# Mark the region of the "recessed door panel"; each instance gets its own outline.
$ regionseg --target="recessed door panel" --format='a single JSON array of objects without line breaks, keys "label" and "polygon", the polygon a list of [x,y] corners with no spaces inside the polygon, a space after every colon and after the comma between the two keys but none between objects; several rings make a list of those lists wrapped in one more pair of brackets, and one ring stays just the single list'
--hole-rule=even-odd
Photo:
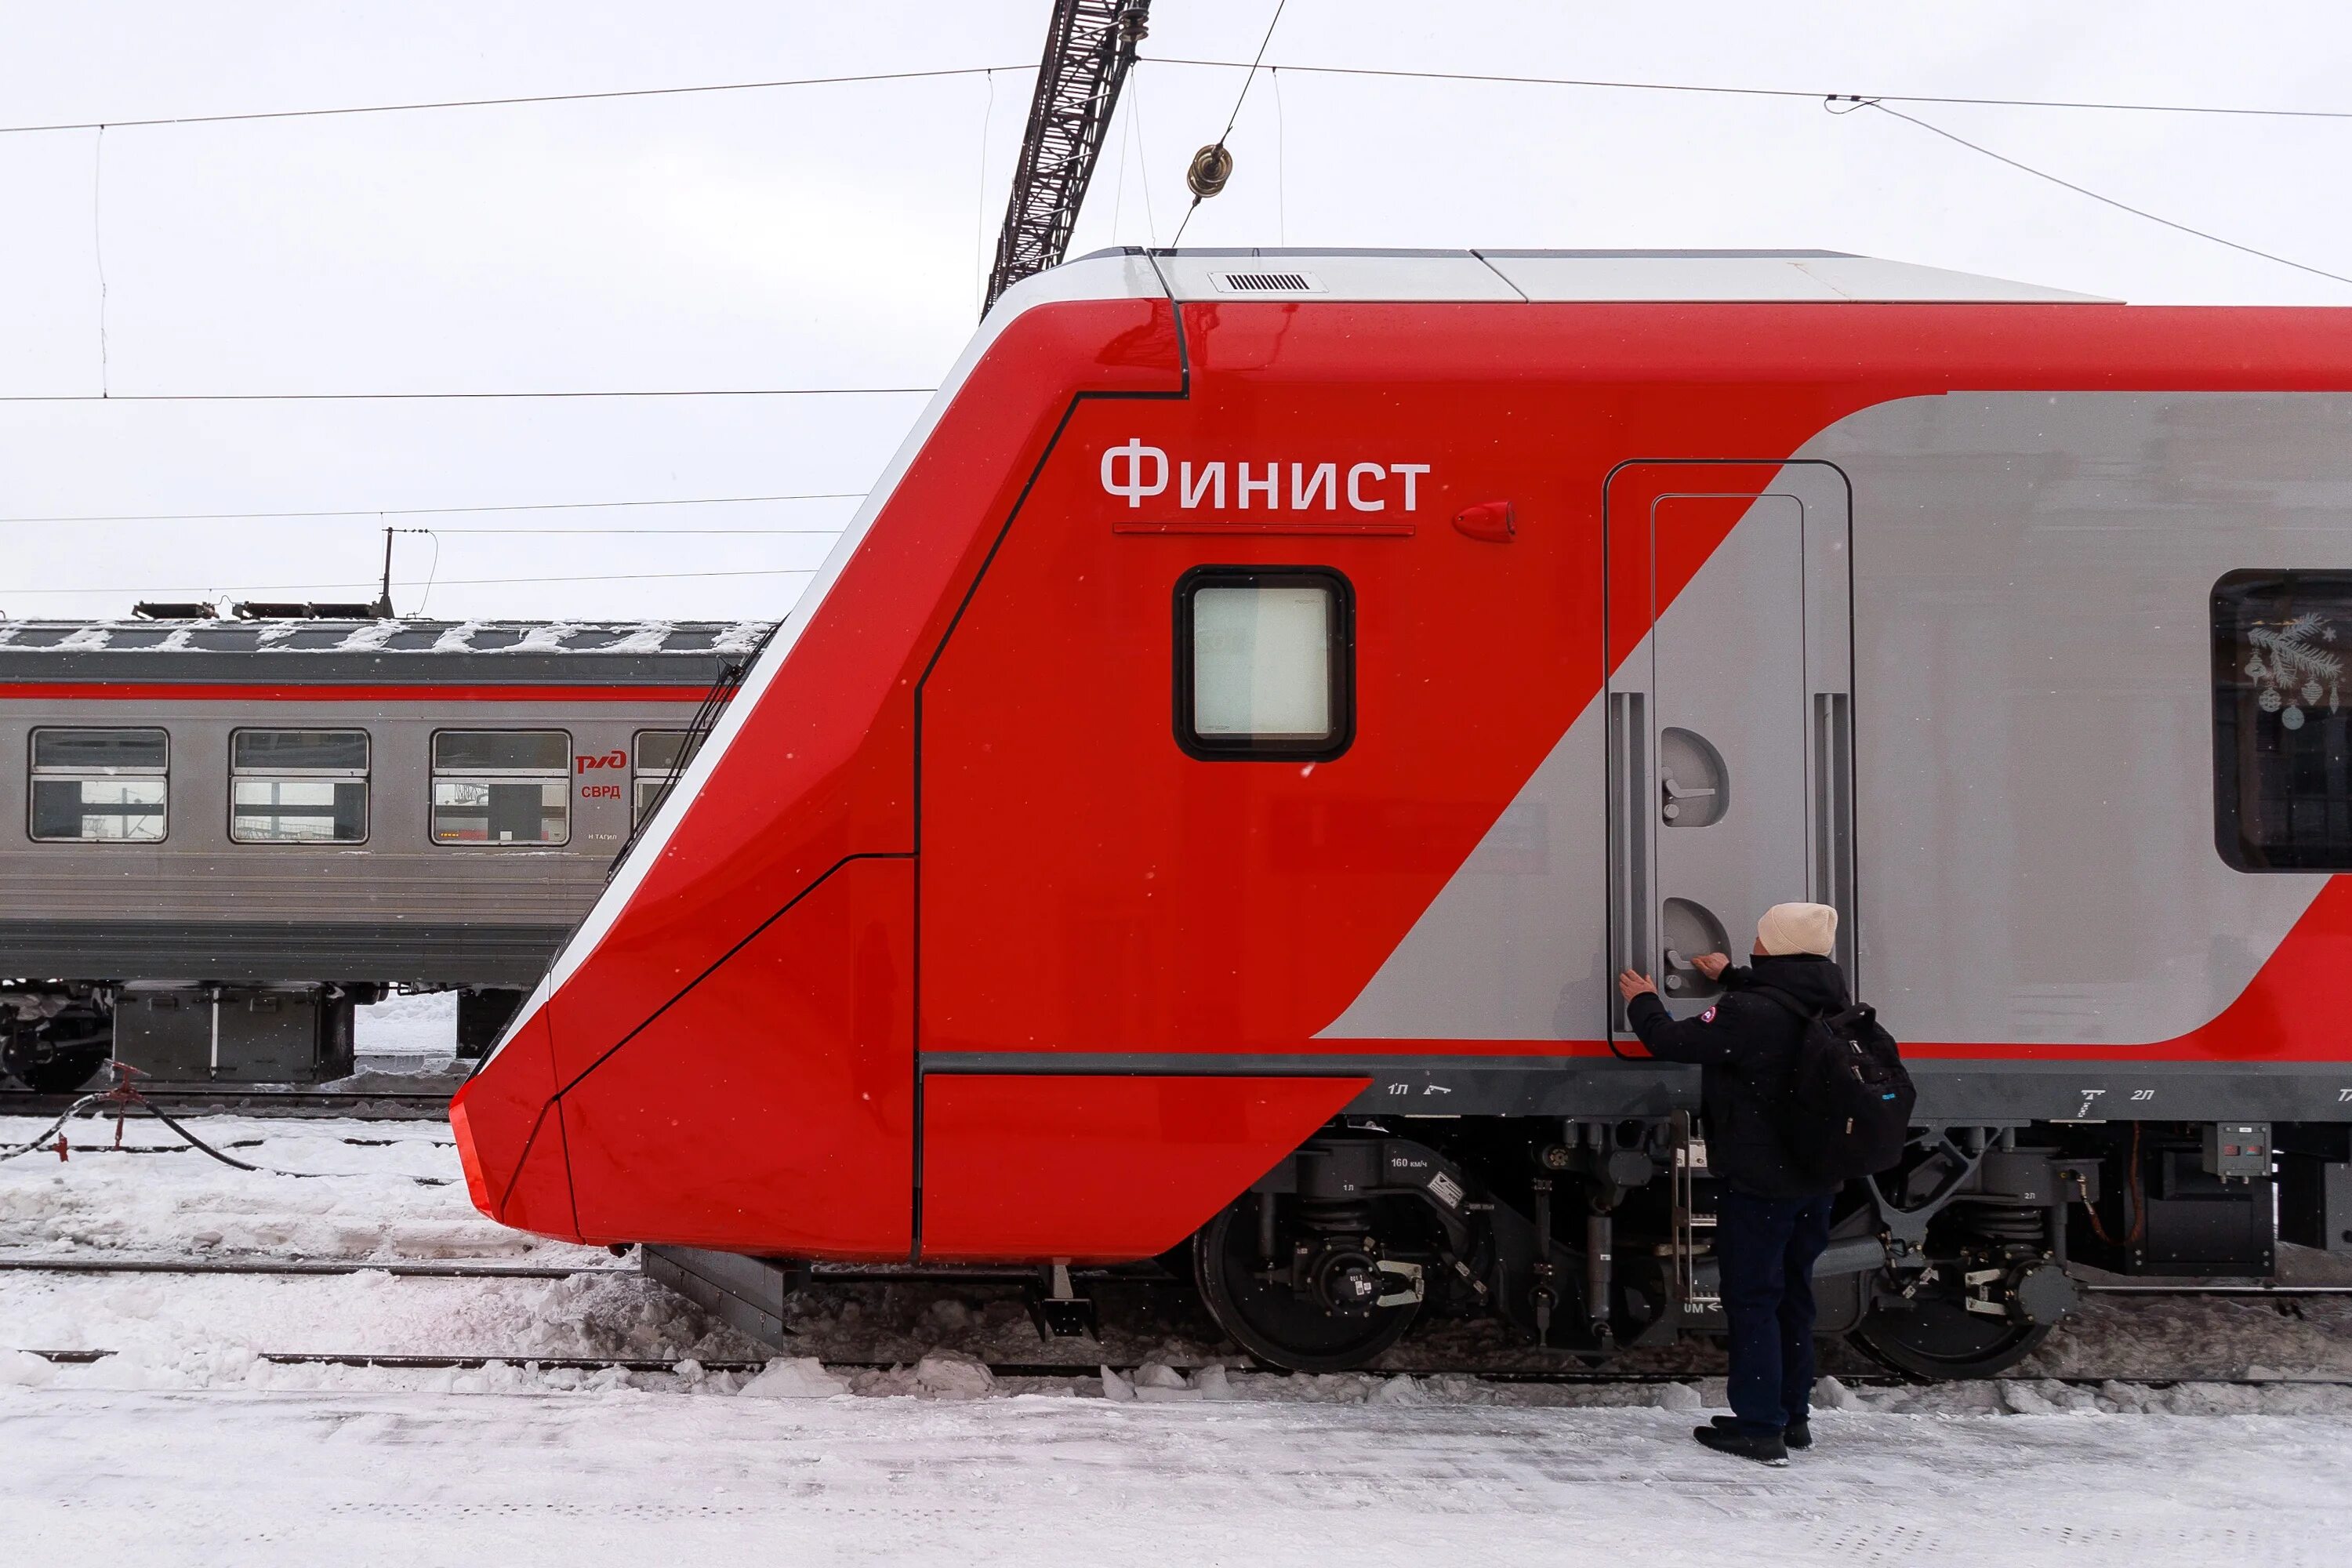
[{"label": "recessed door panel", "polygon": [[1774,902],[1807,899],[1835,904],[1844,917],[1840,956],[1851,954],[1850,694],[1846,492],[1842,477],[1827,465],[1644,464],[1620,469],[1609,487],[1611,921],[1614,961],[1654,975],[1671,1011],[1687,1016],[1721,994],[1693,963],[1708,950],[1746,956],[1758,916]]}]

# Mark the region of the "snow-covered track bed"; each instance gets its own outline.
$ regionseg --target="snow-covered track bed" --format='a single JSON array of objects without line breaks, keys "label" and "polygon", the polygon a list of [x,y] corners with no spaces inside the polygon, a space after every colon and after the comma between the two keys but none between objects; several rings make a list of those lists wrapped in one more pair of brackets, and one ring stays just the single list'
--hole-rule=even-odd
[{"label": "snow-covered track bed", "polygon": [[[275,1366],[326,1366],[389,1371],[471,1371],[510,1366],[528,1373],[554,1371],[660,1373],[694,1379],[720,1373],[754,1378],[788,1356],[732,1360],[685,1357],[553,1356],[505,1357],[478,1354],[393,1354],[256,1351],[251,1359]],[[1425,1366],[1383,1369],[1376,1380],[1430,1383],[1461,1379],[1501,1387],[1635,1388],[1703,1387],[1721,1381],[1667,1373],[1596,1369],[1537,1371]],[[1318,1376],[1255,1366],[1234,1367],[1221,1362],[1185,1370],[1155,1361],[1137,1363],[992,1363],[957,1356],[945,1363],[984,1370],[993,1382],[1061,1381],[1086,1384],[1102,1380],[1106,1372],[1129,1380],[1155,1377],[1155,1368],[1194,1378],[1214,1366],[1229,1380],[1239,1377],[1315,1382]],[[2000,1376],[1972,1381],[1975,1387],[2069,1388],[2158,1394],[2183,1388],[2352,1388],[2352,1378],[2273,1374],[2252,1376],[2121,1380],[2093,1377]],[[1906,1373],[1850,1373],[1834,1381],[1842,1391],[1944,1387]],[[120,1353],[106,1349],[27,1350],[33,1357],[60,1366],[93,1365]],[[911,1364],[902,1361],[867,1360],[817,1363],[832,1373],[903,1372]]]},{"label": "snow-covered track bed", "polygon": [[[447,1121],[448,1090],[352,1090],[240,1086],[217,1088],[144,1089],[142,1096],[174,1117],[233,1116],[268,1118],[332,1118],[368,1121]],[[81,1093],[47,1095],[12,1088],[0,1089],[0,1118],[54,1118],[68,1110],[84,1097]]]},{"label": "snow-covered track bed", "polygon": [[299,1258],[124,1258],[82,1256],[64,1258],[0,1256],[0,1273],[87,1275],[200,1275],[268,1278],[330,1277],[377,1272],[397,1278],[440,1279],[553,1279],[600,1274],[635,1274],[632,1268],[605,1265],[564,1266],[473,1261],[432,1262]]}]

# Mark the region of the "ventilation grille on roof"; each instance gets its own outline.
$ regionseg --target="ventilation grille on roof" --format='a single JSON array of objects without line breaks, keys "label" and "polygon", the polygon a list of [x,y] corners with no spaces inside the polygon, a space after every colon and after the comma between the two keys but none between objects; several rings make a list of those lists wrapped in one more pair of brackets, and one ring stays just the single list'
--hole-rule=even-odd
[{"label": "ventilation grille on roof", "polygon": [[1276,271],[1222,271],[1210,274],[1217,289],[1228,292],[1308,293],[1323,291],[1322,285],[1311,274],[1295,270]]}]

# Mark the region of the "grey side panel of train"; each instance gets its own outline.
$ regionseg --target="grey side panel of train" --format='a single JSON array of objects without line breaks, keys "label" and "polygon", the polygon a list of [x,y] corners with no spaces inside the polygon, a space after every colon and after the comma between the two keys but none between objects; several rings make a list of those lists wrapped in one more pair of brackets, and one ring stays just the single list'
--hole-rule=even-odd
[{"label": "grey side panel of train", "polygon": [[[1804,471],[1835,472],[1851,487],[1853,865],[1850,921],[1860,983],[1905,1040],[1947,1047],[2131,1047],[2181,1037],[2212,1022],[2243,993],[2330,879],[2326,868],[2239,868],[2216,850],[2217,692],[2235,700],[2246,650],[2217,662],[2216,584],[2252,568],[2343,574],[2352,551],[2352,399],[2316,394],[1958,394],[1881,404],[1835,423],[1807,445],[1769,488],[1796,494]],[[1593,824],[1605,816],[1605,695],[1580,716],[1481,845],[1326,1037],[1589,1040],[1611,1016],[1610,876]],[[1745,517],[1661,622],[1658,637],[1730,626],[1776,520],[1760,506]],[[1845,898],[1802,868],[1722,910],[1727,935],[1780,897]],[[2320,584],[2305,591],[2335,637],[2338,614]],[[2314,1075],[2332,1104],[2351,1082],[2340,1072]],[[1808,693],[1791,685],[1785,710],[1800,712]]]}]

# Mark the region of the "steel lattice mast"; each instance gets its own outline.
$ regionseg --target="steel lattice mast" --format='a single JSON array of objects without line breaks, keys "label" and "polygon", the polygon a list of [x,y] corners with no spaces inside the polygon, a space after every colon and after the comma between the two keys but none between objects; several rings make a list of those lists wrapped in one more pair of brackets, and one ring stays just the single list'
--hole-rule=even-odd
[{"label": "steel lattice mast", "polygon": [[1055,0],[1036,87],[983,307],[985,311],[1010,285],[1062,261],[1120,90],[1146,30],[1150,0]]}]

